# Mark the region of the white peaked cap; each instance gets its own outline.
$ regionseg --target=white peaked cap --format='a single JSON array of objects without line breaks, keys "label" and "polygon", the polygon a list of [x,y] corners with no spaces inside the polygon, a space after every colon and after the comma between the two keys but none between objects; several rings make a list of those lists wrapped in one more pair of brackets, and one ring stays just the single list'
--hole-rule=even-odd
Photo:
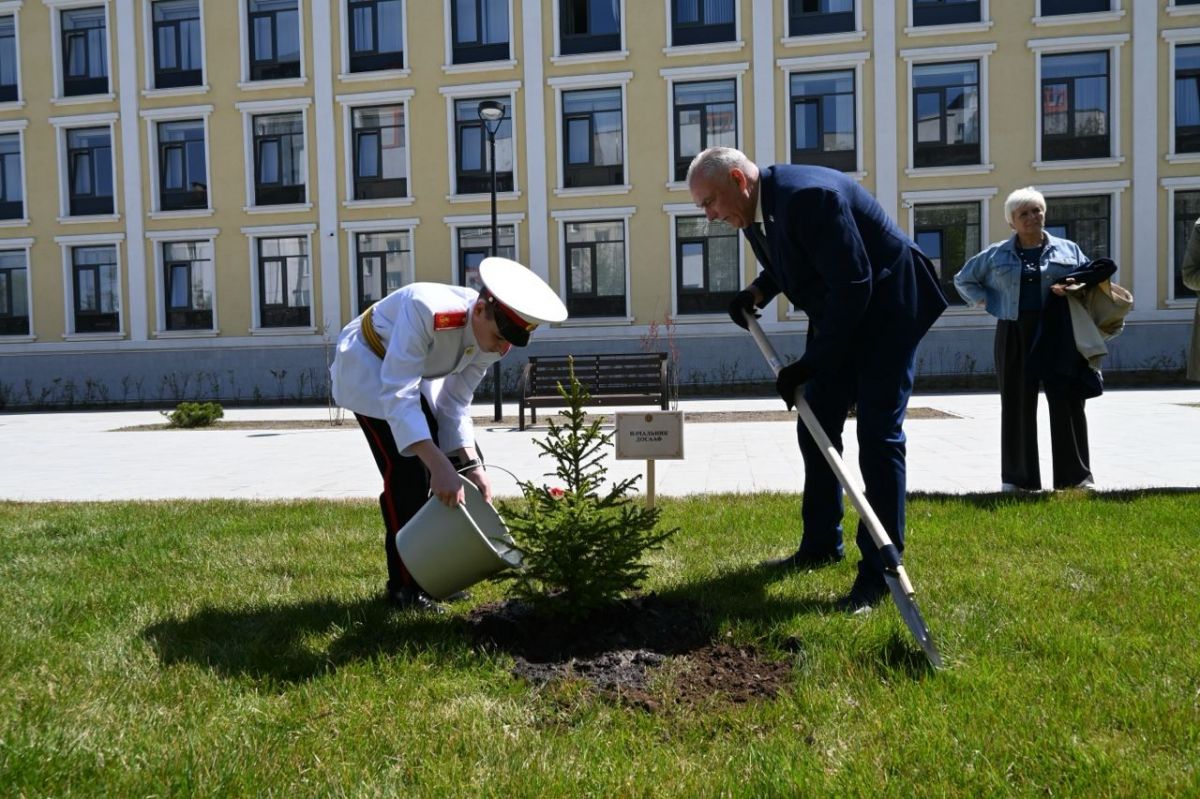
[{"label": "white peaked cap", "polygon": [[512,260],[499,257],[487,257],[479,265],[479,276],[486,289],[508,310],[520,317],[528,326],[537,324],[562,322],[567,319],[568,312],[561,299],[546,282],[526,267]]}]

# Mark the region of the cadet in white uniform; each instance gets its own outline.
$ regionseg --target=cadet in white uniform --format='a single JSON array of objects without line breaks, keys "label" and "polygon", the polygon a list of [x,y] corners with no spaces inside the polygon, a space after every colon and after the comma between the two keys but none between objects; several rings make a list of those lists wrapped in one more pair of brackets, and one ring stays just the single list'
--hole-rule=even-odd
[{"label": "cadet in white uniform", "polygon": [[483,294],[468,288],[434,283],[413,283],[389,294],[343,328],[331,370],[334,400],[338,405],[354,412],[371,448],[385,485],[379,500],[384,521],[389,598],[400,607],[436,607],[435,603],[413,580],[395,548],[394,534],[421,508],[431,493],[450,507],[465,501],[459,471],[491,501],[491,486],[475,447],[470,407],[474,393],[489,367],[514,346],[525,346],[538,323],[564,321],[568,313],[557,295],[539,278],[516,261],[489,257],[479,265]]}]

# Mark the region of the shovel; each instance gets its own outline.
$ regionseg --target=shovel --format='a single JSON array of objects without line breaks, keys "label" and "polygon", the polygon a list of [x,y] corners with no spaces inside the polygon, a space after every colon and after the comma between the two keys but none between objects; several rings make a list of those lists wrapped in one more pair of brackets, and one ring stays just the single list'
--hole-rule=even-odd
[{"label": "shovel", "polygon": [[[839,453],[823,429],[804,397],[803,388],[797,388],[794,403],[804,424],[824,454],[827,461],[867,528],[880,553],[884,566],[884,578],[902,618],[933,666],[940,669],[942,661],[914,597],[914,590],[901,561],[900,555],[880,521],[867,501],[864,493],[852,480]],[[783,367],[778,355],[752,314],[745,313],[748,329],[776,376]]]}]

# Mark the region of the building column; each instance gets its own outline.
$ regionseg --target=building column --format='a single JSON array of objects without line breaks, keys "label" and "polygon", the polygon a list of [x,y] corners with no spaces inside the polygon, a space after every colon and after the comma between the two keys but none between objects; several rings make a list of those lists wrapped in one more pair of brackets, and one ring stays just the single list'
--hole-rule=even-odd
[{"label": "building column", "polygon": [[896,92],[896,66],[895,0],[874,0],[872,34],[874,42],[873,50],[875,107],[873,120],[875,124],[875,195],[882,208],[894,219],[898,217],[898,154],[899,144],[897,120],[898,106]]},{"label": "building column", "polygon": [[753,69],[754,149],[751,160],[764,165],[774,164],[780,160],[776,150],[776,124],[774,86],[775,73],[773,61],[774,49],[773,13],[772,4],[759,2],[752,5],[752,57]]},{"label": "building column", "polygon": [[[521,55],[524,61],[526,167],[528,200],[529,240],[528,267],[549,284],[551,271],[548,226],[548,191],[546,161],[547,153],[553,152],[546,141],[544,90],[544,56],[542,42],[542,0],[522,0],[522,31],[523,47]],[[565,297],[565,288],[560,287],[560,291]]]},{"label": "building column", "polygon": [[[1122,280],[1129,281],[1132,269],[1134,306],[1130,316],[1134,318],[1153,315],[1158,305],[1159,263],[1159,229],[1158,140],[1160,119],[1158,109],[1158,92],[1154,90],[1139,90],[1140,87],[1158,87],[1158,3],[1130,3],[1132,30],[1132,68],[1133,104],[1131,116],[1132,194],[1132,232],[1129,264],[1122,272]],[[1120,264],[1121,253],[1114,253],[1114,257]]]},{"label": "building column", "polygon": [[314,99],[313,108],[315,123],[314,151],[317,155],[317,185],[316,198],[318,221],[317,229],[322,303],[322,316],[317,333],[336,340],[342,327],[341,286],[342,273],[338,237],[338,221],[337,158],[325,155],[337,152],[335,119],[337,115],[334,102],[333,85],[334,75],[331,8],[329,0],[312,0],[312,21]]},{"label": "building column", "polygon": [[119,99],[121,144],[120,150],[125,220],[125,262],[129,301],[126,313],[129,340],[146,341],[149,337],[149,313],[151,300],[148,296],[144,233],[143,181],[141,163],[141,127],[138,114],[139,96],[137,73],[141,49],[138,45],[135,21],[135,0],[116,0],[116,44],[118,57],[117,94]]}]

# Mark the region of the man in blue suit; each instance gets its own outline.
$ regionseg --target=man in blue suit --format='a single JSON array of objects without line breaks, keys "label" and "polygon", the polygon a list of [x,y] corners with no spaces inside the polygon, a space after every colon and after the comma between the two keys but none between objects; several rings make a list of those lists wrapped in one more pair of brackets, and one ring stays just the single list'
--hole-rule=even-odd
[{"label": "man in blue suit", "polygon": [[[806,349],[801,359],[781,369],[775,388],[790,408],[799,387],[821,425],[840,452],[842,431],[851,406],[855,406],[861,465],[867,498],[899,551],[904,549],[906,475],[904,417],[913,386],[915,355],[919,341],[947,306],[932,264],[867,191],[843,173],[817,166],[779,165],[760,169],[737,149],[714,147],[701,152],[690,165],[687,181],[693,199],[710,221],[716,218],[743,230],[763,269],[754,281],[736,296],[729,308],[732,321],[746,328],[743,312],[755,313],[780,293],[809,316]],[[812,569],[844,559],[842,488],[804,424],[798,420],[798,438],[805,466],[801,543],[795,554],[763,564],[775,568]],[[854,613],[872,606],[888,593],[880,556],[865,526],[860,523],[856,539],[862,555],[853,587],[837,604]]]}]

